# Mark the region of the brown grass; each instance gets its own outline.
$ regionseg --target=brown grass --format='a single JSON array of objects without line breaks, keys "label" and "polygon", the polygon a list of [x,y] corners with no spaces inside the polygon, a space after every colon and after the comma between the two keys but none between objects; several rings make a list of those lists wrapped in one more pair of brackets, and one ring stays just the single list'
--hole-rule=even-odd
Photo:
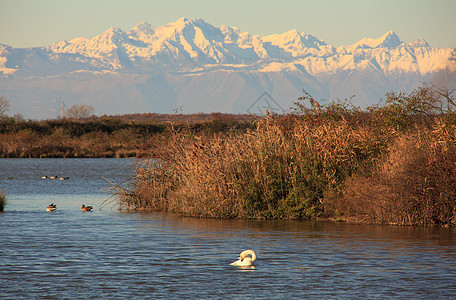
[{"label": "brown grass", "polygon": [[[456,159],[455,130],[456,119],[449,105],[447,111],[435,109],[442,100],[433,98],[441,94],[426,90],[420,90],[409,94],[389,94],[386,106],[369,108],[365,112],[338,102],[323,107],[310,97],[311,108],[298,104],[298,115],[268,116],[255,122],[256,127],[245,131],[197,132],[185,126],[174,127],[144,146],[144,157],[129,188],[116,190],[120,209],[135,210],[158,210],[199,217],[274,219],[294,219],[327,218],[351,221],[388,224],[451,226],[455,224]],[[447,103],[453,104],[451,93],[446,93]],[[300,100],[308,100],[309,94]]]},{"label": "brown grass", "polygon": [[451,226],[456,225],[455,213],[456,205],[456,125],[448,125],[437,117],[431,128],[417,127],[414,131],[401,134],[389,148],[386,158],[370,173],[356,174],[348,180],[343,196],[335,201],[336,205],[332,201],[328,206],[343,219],[374,223],[405,225],[428,225]]},{"label": "brown grass", "polygon": [[380,142],[368,135],[370,125],[366,123],[361,125],[344,119],[334,120],[330,117],[321,115],[315,115],[304,117],[298,116],[276,117],[271,116],[257,121],[257,127],[242,134],[218,134],[210,136],[194,135],[187,131],[171,131],[163,141],[155,143],[149,151],[150,155],[147,166],[143,166],[137,173],[130,191],[120,190],[122,206],[127,209],[144,209],[168,211],[193,216],[242,218],[302,219],[319,216],[322,212],[321,205],[327,191],[340,188],[347,176],[370,162],[366,159],[379,151]]}]

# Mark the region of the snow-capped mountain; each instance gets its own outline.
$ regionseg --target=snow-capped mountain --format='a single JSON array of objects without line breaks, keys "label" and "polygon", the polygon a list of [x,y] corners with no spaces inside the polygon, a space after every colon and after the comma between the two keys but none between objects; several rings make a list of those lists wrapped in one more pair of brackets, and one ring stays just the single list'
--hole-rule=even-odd
[{"label": "snow-capped mountain", "polygon": [[431,82],[456,88],[456,48],[433,48],[421,38],[407,45],[391,30],[378,39],[365,38],[354,44],[336,48],[308,33],[301,33],[295,30],[263,37],[226,26],[215,27],[201,19],[192,19],[181,18],[175,22],[155,28],[146,22],[140,23],[128,32],[113,27],[93,38],[78,38],[68,41],[60,41],[46,47],[28,48],[15,48],[0,44],[0,95],[9,98],[12,105],[11,113],[20,113],[29,118],[46,118],[55,117],[59,102],[63,99],[67,105],[78,104],[88,104],[94,106],[97,114],[116,114],[140,112],[156,112],[167,113],[180,106],[185,113],[218,111],[240,113],[248,112],[263,93],[268,92],[277,110],[287,110],[305,89],[316,97],[330,99],[350,97],[355,94],[354,104],[363,106],[375,103],[389,91],[408,91],[425,82]]}]

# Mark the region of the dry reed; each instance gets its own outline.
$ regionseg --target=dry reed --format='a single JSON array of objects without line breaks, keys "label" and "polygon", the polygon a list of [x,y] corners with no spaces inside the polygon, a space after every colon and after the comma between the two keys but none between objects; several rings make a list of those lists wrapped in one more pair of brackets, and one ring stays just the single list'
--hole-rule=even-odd
[{"label": "dry reed", "polygon": [[0,190],[0,212],[3,212],[6,204],[6,196],[2,190]]},{"label": "dry reed", "polygon": [[[451,110],[436,114],[425,109],[435,109],[438,99],[431,98],[439,94],[424,89],[409,94],[389,94],[386,106],[370,108],[364,111],[338,103],[322,107],[310,97],[311,109],[298,105],[301,111],[299,115],[269,116],[256,120],[256,127],[243,132],[197,133],[184,127],[173,128],[144,146],[145,159],[141,161],[129,188],[117,188],[118,202],[121,209],[134,210],[138,209],[166,211],[190,216],[222,218],[288,219],[329,218],[361,222],[420,225],[454,225],[456,202],[456,169],[455,118]],[[452,93],[446,93],[447,103],[453,103]]]},{"label": "dry reed", "polygon": [[403,225],[427,225],[450,226],[456,225],[455,211],[456,207],[456,129],[455,125],[449,125],[442,121],[442,118],[435,118],[434,122],[431,127],[417,125],[413,131],[404,132],[389,146],[386,156],[373,169],[360,173],[354,174],[347,182],[345,190],[340,198],[328,200],[327,210],[342,219],[361,222]]},{"label": "dry reed", "polygon": [[366,138],[367,128],[358,124],[354,125],[345,120],[321,120],[322,116],[307,118],[298,116],[276,117],[270,116],[257,121],[257,128],[242,134],[221,134],[210,136],[197,136],[185,131],[171,132],[170,136],[150,150],[149,164],[138,172],[130,190],[122,190],[124,208],[133,209],[145,209],[169,211],[192,216],[225,218],[288,219],[303,219],[319,216],[322,212],[322,203],[326,192],[332,189],[338,189],[343,185],[345,178],[364,165],[376,146],[374,142]]}]

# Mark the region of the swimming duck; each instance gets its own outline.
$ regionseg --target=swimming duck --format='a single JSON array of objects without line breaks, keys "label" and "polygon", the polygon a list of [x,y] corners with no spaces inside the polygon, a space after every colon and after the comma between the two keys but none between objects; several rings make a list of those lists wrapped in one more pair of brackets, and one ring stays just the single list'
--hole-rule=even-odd
[{"label": "swimming duck", "polygon": [[55,211],[57,209],[55,204],[53,203],[51,203],[48,207],[47,205],[46,211],[50,212],[51,211]]},{"label": "swimming duck", "polygon": [[53,179],[57,179],[57,176],[52,176],[49,178]]},{"label": "swimming duck", "polygon": [[256,255],[254,251],[252,250],[246,250],[242,252],[241,252],[238,260],[230,264],[230,265],[237,266],[252,266],[256,259]]},{"label": "swimming duck", "polygon": [[82,210],[83,212],[88,211],[90,211],[94,208],[91,206],[85,206],[83,203],[82,206]]},{"label": "swimming duck", "polygon": [[70,178],[68,177],[60,177],[59,180],[67,180]]},{"label": "swimming duck", "polygon": [[45,179],[49,178],[47,177],[49,176],[43,176],[40,178]]}]

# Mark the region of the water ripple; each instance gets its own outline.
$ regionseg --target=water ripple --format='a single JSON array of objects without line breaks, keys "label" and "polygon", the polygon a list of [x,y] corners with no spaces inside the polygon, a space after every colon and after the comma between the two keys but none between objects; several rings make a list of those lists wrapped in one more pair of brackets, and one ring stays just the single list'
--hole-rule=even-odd
[{"label": "water ripple", "polygon": [[[93,188],[101,186],[101,182],[87,184],[87,178],[72,181],[83,186],[60,191],[58,195],[46,192],[46,183],[37,182],[39,194],[14,192],[10,194],[6,212],[0,214],[0,298],[13,299],[60,299],[93,298],[123,299],[128,298],[217,299],[236,298],[244,299],[327,298],[379,298],[448,299],[456,295],[456,237],[452,229],[390,227],[308,222],[221,220],[182,218],[164,214],[127,214],[108,209],[84,213],[80,212],[80,203],[86,203],[98,207],[105,198],[105,194],[93,192]],[[228,265],[245,249],[254,249],[258,255],[258,262],[255,268],[244,269]],[[79,169],[79,175],[88,163],[71,160],[67,169]],[[58,204],[58,211],[51,213],[43,211],[49,201]],[[109,168],[115,173],[122,168],[109,161]],[[81,190],[91,191],[89,194],[73,193]],[[9,188],[17,188],[9,181]],[[44,162],[35,162],[38,167]],[[26,167],[17,167],[25,172]]]}]

